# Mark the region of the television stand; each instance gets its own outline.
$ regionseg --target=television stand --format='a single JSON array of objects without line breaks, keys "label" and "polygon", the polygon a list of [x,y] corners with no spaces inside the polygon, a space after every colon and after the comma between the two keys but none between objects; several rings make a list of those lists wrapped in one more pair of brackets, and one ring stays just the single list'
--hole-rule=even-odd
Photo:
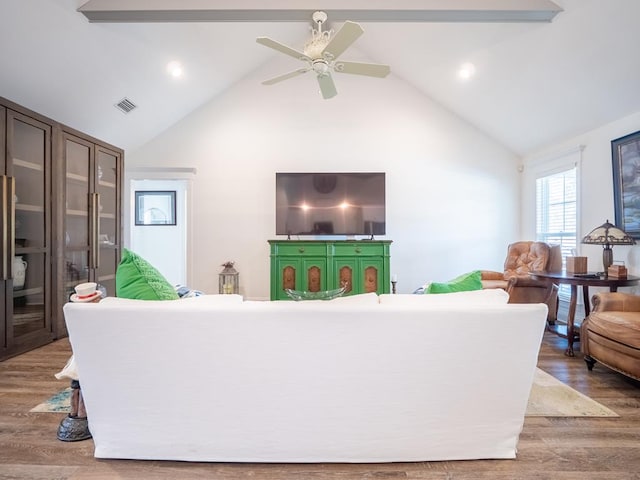
[{"label": "television stand", "polygon": [[367,240],[363,242],[352,240],[269,240],[270,248],[270,300],[290,300],[284,290],[288,289],[312,292],[318,292],[339,288],[344,282],[349,285],[346,295],[374,292],[379,294],[390,293],[390,248],[391,240]]}]

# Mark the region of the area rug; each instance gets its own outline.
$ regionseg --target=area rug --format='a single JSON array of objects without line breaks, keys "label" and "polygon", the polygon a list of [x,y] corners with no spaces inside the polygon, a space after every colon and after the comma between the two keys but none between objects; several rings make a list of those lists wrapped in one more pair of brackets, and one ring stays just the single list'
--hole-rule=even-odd
[{"label": "area rug", "polygon": [[615,412],[563,383],[551,375],[538,368],[535,373],[534,380],[527,407],[526,416],[549,417],[620,417]]},{"label": "area rug", "polygon": [[[618,417],[619,415],[603,405],[593,400],[563,383],[541,369],[537,369],[535,374],[532,388],[525,416],[550,417]],[[68,413],[70,409],[70,402],[71,388],[66,388],[29,411],[32,412]]]},{"label": "area rug", "polygon": [[72,389],[69,387],[55,394],[44,402],[39,404],[30,410],[30,412],[45,413],[69,413],[71,409],[70,405],[70,401]]}]

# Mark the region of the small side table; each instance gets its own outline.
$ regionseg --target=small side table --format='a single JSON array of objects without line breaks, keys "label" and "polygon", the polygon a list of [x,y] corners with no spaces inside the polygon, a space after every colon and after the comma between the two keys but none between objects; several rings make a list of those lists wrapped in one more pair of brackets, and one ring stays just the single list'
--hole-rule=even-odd
[{"label": "small side table", "polygon": [[579,339],[579,333],[575,327],[574,322],[577,300],[577,287],[581,285],[583,292],[583,298],[584,302],[585,316],[588,316],[590,312],[589,286],[608,287],[612,293],[617,291],[618,287],[637,285],[640,281],[640,277],[629,276],[622,278],[617,278],[600,275],[593,272],[586,274],[575,274],[562,271],[560,272],[530,272],[529,274],[532,278],[553,283],[557,285],[564,284],[570,285],[571,294],[567,321],[566,334],[562,331],[562,327],[556,325],[547,327],[562,337],[566,337],[568,341],[568,346],[565,352],[565,356],[574,356],[573,344],[575,339]]}]

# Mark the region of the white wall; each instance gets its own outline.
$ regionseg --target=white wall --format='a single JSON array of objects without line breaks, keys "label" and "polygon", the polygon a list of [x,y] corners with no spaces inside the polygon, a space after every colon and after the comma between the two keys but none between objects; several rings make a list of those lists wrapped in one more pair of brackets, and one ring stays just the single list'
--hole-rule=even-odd
[{"label": "white wall", "polygon": [[[524,158],[524,168],[536,163],[539,159],[583,145],[581,168],[579,170],[580,200],[581,206],[578,221],[578,241],[592,229],[608,220],[615,223],[613,192],[611,141],[630,133],[640,130],[640,112],[638,112],[585,133],[559,142]],[[631,274],[640,275],[640,246],[615,246],[613,252],[615,261],[624,261]],[[523,236],[535,237],[535,190],[533,194],[525,196],[522,201],[522,230]],[[578,244],[580,254],[588,257],[588,266],[590,270],[602,270],[602,247],[598,246]],[[639,291],[636,286],[633,290]]]},{"label": "white wall", "polygon": [[224,261],[232,260],[240,273],[241,293],[250,298],[269,298],[269,251],[267,240],[275,237],[275,171],[385,171],[387,180],[387,235],[379,239],[391,239],[391,273],[398,275],[398,292],[410,292],[427,280],[446,280],[466,271],[481,268],[502,270],[507,244],[519,238],[519,188],[516,156],[393,75],[383,80],[335,74],[339,95],[331,100],[322,100],[312,75],[299,77],[270,87],[260,85],[261,80],[292,69],[290,63],[273,61],[138,150],[127,154],[126,167],[187,165],[198,169],[193,184],[193,287],[214,294],[217,290],[217,276]]},{"label": "white wall", "polygon": [[186,234],[187,230],[186,199],[187,180],[150,180],[133,180],[129,183],[131,190],[128,204],[132,210],[127,218],[134,218],[135,202],[134,196],[136,191],[176,191],[176,225],[158,225],[136,226],[133,221],[129,225],[129,247],[156,267],[172,285],[187,284],[186,269]]}]

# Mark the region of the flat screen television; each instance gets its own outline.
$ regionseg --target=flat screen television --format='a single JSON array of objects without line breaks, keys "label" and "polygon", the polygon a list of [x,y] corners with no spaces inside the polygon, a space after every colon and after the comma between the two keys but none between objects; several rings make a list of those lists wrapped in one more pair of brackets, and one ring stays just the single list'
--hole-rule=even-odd
[{"label": "flat screen television", "polygon": [[362,235],[384,235],[386,231],[385,208],[385,172],[349,172],[345,173],[276,173],[276,235],[345,235],[349,236]]}]

